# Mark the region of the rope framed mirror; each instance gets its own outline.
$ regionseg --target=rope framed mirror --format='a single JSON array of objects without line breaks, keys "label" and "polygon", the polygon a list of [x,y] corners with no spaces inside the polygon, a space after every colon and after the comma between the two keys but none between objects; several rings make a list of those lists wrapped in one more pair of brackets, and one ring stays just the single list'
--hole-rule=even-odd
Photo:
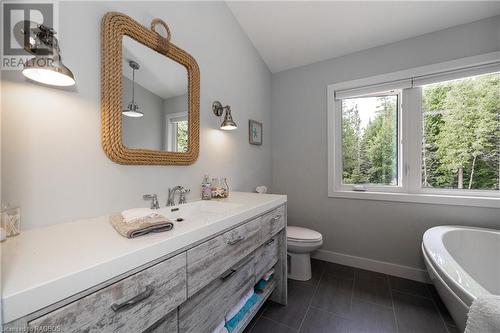
[{"label": "rope framed mirror", "polygon": [[[149,29],[123,13],[109,12],[102,18],[101,37],[101,137],[103,149],[108,157],[116,163],[130,165],[188,165],[195,162],[199,153],[199,136],[200,76],[198,64],[192,56],[171,42],[171,34],[168,25],[160,19],[154,19]],[[158,32],[158,27],[162,29],[165,36]]]}]

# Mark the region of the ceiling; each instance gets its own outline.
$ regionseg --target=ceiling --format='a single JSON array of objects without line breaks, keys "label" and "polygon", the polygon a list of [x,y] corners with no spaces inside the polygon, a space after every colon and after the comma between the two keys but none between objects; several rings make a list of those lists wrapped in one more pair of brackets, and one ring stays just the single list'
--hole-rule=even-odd
[{"label": "ceiling", "polygon": [[135,74],[135,82],[161,98],[165,99],[186,94],[188,85],[187,78],[187,71],[185,67],[151,49],[150,49],[127,36],[123,37],[123,54],[122,61],[123,75],[132,81],[132,70],[129,66],[129,60],[136,61],[140,67]]},{"label": "ceiling", "polygon": [[250,2],[227,1],[228,6],[270,69],[273,73],[370,48],[383,45],[493,16],[500,15],[500,1],[494,1],[382,1],[355,1],[333,2],[294,1]]}]

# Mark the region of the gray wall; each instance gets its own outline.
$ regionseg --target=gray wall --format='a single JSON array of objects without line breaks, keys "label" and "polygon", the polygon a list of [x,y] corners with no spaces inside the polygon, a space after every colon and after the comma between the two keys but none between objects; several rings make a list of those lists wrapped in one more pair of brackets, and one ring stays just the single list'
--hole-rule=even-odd
[{"label": "gray wall", "polygon": [[278,73],[272,76],[272,117],[271,121],[272,147],[273,192],[288,194],[289,224],[307,226],[323,233],[325,250],[419,268],[424,267],[419,250],[423,231],[435,225],[456,224],[500,228],[500,210],[467,207],[328,198],[327,189],[327,85],[441,62],[500,50],[500,17],[493,18],[445,30],[380,47]]},{"label": "gray wall", "polygon": [[[190,201],[199,197],[203,174],[226,176],[232,189],[250,191],[257,185],[271,183],[270,140],[260,147],[248,145],[246,124],[249,118],[270,124],[270,94],[271,74],[229,10],[223,2],[59,2],[59,35],[64,62],[74,73],[77,83],[76,87],[68,89],[45,87],[26,81],[20,72],[2,72],[2,118],[1,122],[2,166],[2,201],[21,206],[23,228],[29,228],[99,215],[132,207],[148,206],[142,199],[143,193],[159,193],[161,203],[165,204],[167,187],[179,184],[191,188]],[[160,17],[170,24],[173,42],[189,52],[197,60],[201,74],[200,118],[201,122],[201,147],[199,160],[191,166],[126,166],[115,164],[106,157],[101,147],[100,128],[100,33],[102,16],[109,11],[122,11],[148,27],[153,18]],[[240,128],[232,133],[218,130],[221,121],[212,115],[211,106],[215,99],[232,106],[233,115]]]},{"label": "gray wall", "polygon": [[[158,150],[163,150],[164,127],[163,124],[165,121],[163,108],[164,100],[160,97],[140,85],[135,83],[135,100],[144,114],[142,118],[137,118],[122,116],[122,127],[123,125],[122,139],[125,146],[132,148],[138,148]],[[132,98],[132,80],[122,76],[123,88],[122,104],[125,109]]]}]

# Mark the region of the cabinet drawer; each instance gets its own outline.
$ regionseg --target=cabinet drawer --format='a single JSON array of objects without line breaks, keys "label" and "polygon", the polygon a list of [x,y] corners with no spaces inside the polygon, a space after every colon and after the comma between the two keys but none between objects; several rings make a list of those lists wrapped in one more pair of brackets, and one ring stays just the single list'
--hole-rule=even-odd
[{"label": "cabinet drawer", "polygon": [[187,251],[187,283],[188,297],[190,297],[206,285],[214,278],[219,276],[226,271],[233,265],[238,262],[243,258],[247,256],[257,248],[259,244],[261,221],[260,217],[243,225],[205,242],[196,247]]},{"label": "cabinet drawer", "polygon": [[178,320],[177,309],[172,311],[158,322],[144,332],[145,333],[177,333],[178,331]]},{"label": "cabinet drawer", "polygon": [[285,227],[285,206],[280,206],[262,217],[262,224],[263,240],[268,239],[273,236]]},{"label": "cabinet drawer", "polygon": [[255,265],[256,281],[260,280],[276,263],[278,260],[278,240],[276,236],[269,240],[263,245],[255,251]]},{"label": "cabinet drawer", "polygon": [[62,332],[141,332],[154,324],[179,305],[186,300],[186,253],[178,255],[135,274],[65,306],[34,320],[29,323],[29,327],[33,329],[43,326],[59,326]]},{"label": "cabinet drawer", "polygon": [[232,307],[236,305],[249,289],[253,287],[255,283],[254,259],[253,255],[236,265],[206,287],[179,307],[179,332],[182,333],[192,332],[196,333],[205,332],[212,332],[223,319]]}]

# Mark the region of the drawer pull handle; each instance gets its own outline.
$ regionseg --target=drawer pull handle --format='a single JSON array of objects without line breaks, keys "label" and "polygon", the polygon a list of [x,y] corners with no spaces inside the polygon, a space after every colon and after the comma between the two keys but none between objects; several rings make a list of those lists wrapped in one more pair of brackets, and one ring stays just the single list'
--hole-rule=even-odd
[{"label": "drawer pull handle", "polygon": [[223,281],[225,281],[231,277],[231,276],[235,274],[237,270],[233,269],[231,269],[223,275],[220,279]]},{"label": "drawer pull handle", "polygon": [[270,220],[273,222],[280,220],[282,216],[280,215],[278,215],[274,217]]},{"label": "drawer pull handle", "polygon": [[144,300],[148,298],[153,294],[154,290],[154,288],[150,286],[147,286],[145,291],[144,291],[130,299],[124,302],[119,304],[115,303],[111,305],[112,310],[116,312],[132,307]]},{"label": "drawer pull handle", "polygon": [[228,241],[229,246],[230,245],[234,245],[243,240],[244,238],[243,236],[239,236],[239,237],[233,240]]},{"label": "drawer pull handle", "polygon": [[264,244],[264,246],[268,246],[272,244],[273,242],[274,244],[275,239],[273,239],[275,238],[271,239]]},{"label": "drawer pull handle", "polygon": [[239,263],[237,267],[229,269],[229,270],[220,277],[221,280],[224,281],[228,279],[233,275],[241,268],[247,264],[255,258],[252,256],[250,256],[242,262]]}]

